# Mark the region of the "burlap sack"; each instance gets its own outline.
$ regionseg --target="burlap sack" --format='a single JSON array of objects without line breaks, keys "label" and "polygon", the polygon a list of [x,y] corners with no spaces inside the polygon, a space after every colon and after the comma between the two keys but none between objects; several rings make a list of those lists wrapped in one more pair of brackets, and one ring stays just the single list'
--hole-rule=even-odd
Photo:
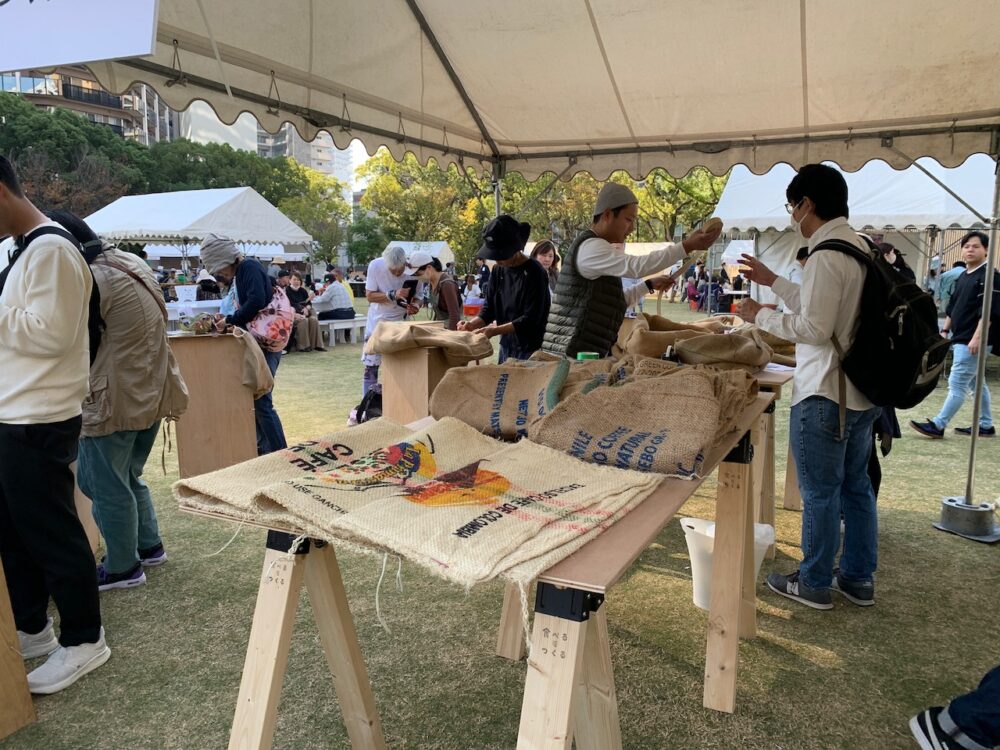
[{"label": "burlap sack", "polygon": [[754,324],[745,323],[734,328],[732,332],[744,335],[752,336],[755,331],[760,339],[772,349],[774,353],[787,356],[794,357],[795,353],[795,344],[784,339],[776,335],[759,328]]},{"label": "burlap sack", "polygon": [[677,343],[675,349],[678,359],[685,364],[704,364],[720,369],[742,368],[754,372],[758,371],[771,360],[772,350],[752,331],[750,335],[732,334],[708,334],[686,339]]},{"label": "burlap sack", "polygon": [[551,362],[512,362],[501,365],[484,365],[476,367],[450,368],[435,389],[430,401],[430,414],[436,418],[455,417],[485,435],[511,440],[526,436],[531,423],[549,413],[557,404],[570,367],[570,362],[564,358]]},{"label": "burlap sack", "polygon": [[708,450],[717,442],[721,411],[715,374],[703,369],[679,368],[674,373],[575,395],[561,402],[554,411],[535,425],[529,434],[533,441],[561,450],[588,462],[690,478],[698,472]]},{"label": "burlap sack", "polygon": [[711,368],[703,368],[699,366],[695,369],[704,369],[712,374],[714,393],[719,402],[720,408],[717,442],[733,430],[742,413],[758,393],[759,388],[757,380],[744,369],[718,370]]},{"label": "burlap sack", "polygon": [[260,347],[252,335],[240,328],[234,327],[232,332],[234,336],[244,347],[244,352],[242,372],[242,384],[251,390],[254,399],[257,399],[273,390],[274,380]]},{"label": "burlap sack", "polygon": [[723,332],[726,328],[725,324],[714,318],[706,318],[701,320],[684,323],[673,321],[661,316],[648,314],[644,313],[644,317],[651,331],[676,331],[691,330],[700,332],[711,331],[709,332],[719,333]]},{"label": "burlap sack", "polygon": [[611,353],[614,358],[622,358],[626,353],[626,343],[634,330],[639,329],[649,330],[649,326],[648,322],[644,316],[641,315],[634,318],[625,317],[619,329],[616,342],[612,347]]},{"label": "burlap sack", "polygon": [[488,359],[493,353],[493,349],[488,338],[474,332],[452,331],[436,326],[380,321],[365,345],[365,353],[382,355],[417,348],[439,347],[449,364],[453,366],[464,365],[475,360]]},{"label": "burlap sack", "polygon": [[[551,449],[525,441],[515,444],[501,444],[454,419],[444,419],[430,427],[333,468],[263,485],[239,501],[241,507],[263,507],[266,501],[280,507],[317,537],[391,551],[465,587],[488,580],[519,565],[520,575],[539,570],[540,559],[548,566],[575,548],[576,542],[644,499],[660,482],[659,476],[585,465]],[[221,489],[222,481],[201,482],[202,489]],[[181,483],[174,490],[194,491],[187,483]],[[255,461],[242,465],[250,470]]]},{"label": "burlap sack", "polygon": [[638,327],[633,329],[625,345],[626,354],[636,355],[646,357],[658,358],[663,356],[668,347],[675,346],[677,342],[692,337],[704,335],[702,331],[688,330],[662,331],[654,331]]},{"label": "burlap sack", "polygon": [[596,387],[607,385],[611,382],[612,378],[611,374],[617,361],[612,358],[603,358],[598,360],[572,361],[564,383],[559,395],[560,401],[576,393],[588,392]]}]

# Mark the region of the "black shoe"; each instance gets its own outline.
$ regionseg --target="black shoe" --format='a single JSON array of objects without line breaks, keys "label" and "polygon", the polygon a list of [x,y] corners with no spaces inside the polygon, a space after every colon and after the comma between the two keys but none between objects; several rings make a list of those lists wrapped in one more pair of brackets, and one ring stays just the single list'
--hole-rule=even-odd
[{"label": "black shoe", "polygon": [[911,732],[922,750],[956,750],[961,747],[955,741],[940,725],[938,718],[942,711],[943,707],[930,707],[910,719],[909,726]]},{"label": "black shoe", "polygon": [[911,427],[919,433],[927,437],[934,439],[940,439],[944,437],[944,430],[938,427],[931,419],[921,423],[911,420],[909,423]]},{"label": "black shoe", "polygon": [[799,577],[799,572],[795,571],[788,576],[774,572],[767,577],[766,583],[769,588],[776,593],[815,609],[828,610],[833,608],[832,599],[829,589],[814,589],[800,582]]},{"label": "black shoe", "polygon": [[839,569],[835,569],[831,589],[840,593],[851,602],[859,606],[866,607],[875,605],[874,588],[874,583],[870,581],[853,581],[846,579],[840,574]]},{"label": "black shoe", "polygon": [[[984,428],[980,427],[978,433],[978,437],[996,437],[996,427]],[[972,432],[972,428],[971,426],[967,428],[955,428],[954,432],[958,434],[971,437]]]}]

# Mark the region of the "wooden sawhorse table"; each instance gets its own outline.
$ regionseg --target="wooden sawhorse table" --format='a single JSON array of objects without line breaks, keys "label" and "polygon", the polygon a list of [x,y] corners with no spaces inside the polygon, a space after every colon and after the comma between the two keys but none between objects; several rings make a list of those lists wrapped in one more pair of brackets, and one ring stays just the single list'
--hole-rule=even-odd
[{"label": "wooden sawhorse table", "polygon": [[[604,602],[604,597],[700,485],[700,481],[665,479],[649,497],[598,537],[541,575],[536,588],[535,612],[517,748],[569,748],[576,735],[578,750],[622,748]],[[271,747],[298,599],[303,582],[307,588],[352,748],[385,748],[385,742],[336,557],[331,544],[308,539],[290,554],[287,535],[298,533],[291,529],[270,530],[229,746],[230,750],[261,750]],[[736,428],[708,457],[702,466],[705,476],[719,468],[714,561],[705,672],[704,706],[721,711],[734,711],[739,639],[756,636],[756,617],[753,542],[753,493],[751,429],[774,398],[772,394],[760,394],[741,416]],[[510,651],[518,650],[520,629],[520,600],[508,585],[500,639]],[[232,520],[223,515],[190,510],[198,515]]]}]

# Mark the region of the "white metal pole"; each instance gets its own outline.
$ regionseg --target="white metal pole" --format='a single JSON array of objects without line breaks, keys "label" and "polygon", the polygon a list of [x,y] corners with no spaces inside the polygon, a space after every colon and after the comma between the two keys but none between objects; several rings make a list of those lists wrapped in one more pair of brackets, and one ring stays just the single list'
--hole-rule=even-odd
[{"label": "white metal pole", "polygon": [[966,505],[973,505],[978,437],[982,394],[985,387],[985,376],[987,356],[988,327],[992,310],[993,283],[997,256],[998,224],[1000,224],[1000,172],[1000,155],[995,155],[997,161],[989,240],[984,283],[984,292],[981,323],[981,336],[974,393],[973,414],[970,451],[965,501]]}]

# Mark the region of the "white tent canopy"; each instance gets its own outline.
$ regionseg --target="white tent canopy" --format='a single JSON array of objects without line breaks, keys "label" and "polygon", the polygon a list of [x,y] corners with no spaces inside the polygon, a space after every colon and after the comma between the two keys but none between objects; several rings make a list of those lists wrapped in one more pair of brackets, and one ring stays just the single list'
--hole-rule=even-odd
[{"label": "white tent canopy", "polygon": [[98,235],[112,240],[137,242],[175,244],[179,242],[197,244],[209,234],[227,237],[239,243],[251,243],[282,246],[271,251],[278,255],[285,249],[303,253],[311,249],[312,237],[250,187],[235,188],[184,191],[123,197],[85,219]]},{"label": "white tent canopy", "polygon": [[[238,243],[244,255],[256,258],[267,264],[273,257],[280,257],[286,261],[293,262],[304,261],[308,257],[306,253],[290,252],[284,252],[280,246],[252,243]],[[200,257],[200,246],[184,247],[178,245],[158,244],[146,244],[143,249],[150,261],[174,258],[179,259]]]},{"label": "white tent canopy", "polygon": [[838,0],[758,0],[743,3],[695,0],[507,0],[500,2],[437,0],[282,0],[161,0],[155,55],[90,66],[104,86],[121,93],[136,80],[152,84],[170,107],[183,111],[193,100],[206,100],[228,124],[248,110],[272,133],[288,120],[308,139],[327,129],[340,149],[358,137],[371,152],[385,144],[396,158],[411,150],[419,159],[522,172],[526,177],[587,170],[600,179],[619,168],[640,176],[659,166],[678,176],[701,164],[720,175],[737,163],[762,173],[778,162],[802,163],[831,160],[852,171],[876,157],[903,168],[910,157],[931,156],[952,167],[972,153],[993,153],[1000,120],[1000,76],[996,76],[996,39],[1000,37],[1000,5],[993,0]]},{"label": "white tent canopy", "polygon": [[[898,229],[924,230],[932,226],[940,228],[985,226],[981,219],[915,166],[898,172],[883,162],[871,162],[855,173],[844,173],[848,188],[851,225],[858,229],[892,227]],[[764,175],[757,176],[744,166],[734,167],[714,214],[723,220],[727,230],[746,231],[752,230],[787,229],[789,225],[785,189],[796,173],[788,164],[779,164]],[[943,168],[932,159],[922,159],[917,162],[956,192],[981,215],[990,216],[995,164],[988,156],[976,155],[954,169]]]}]

